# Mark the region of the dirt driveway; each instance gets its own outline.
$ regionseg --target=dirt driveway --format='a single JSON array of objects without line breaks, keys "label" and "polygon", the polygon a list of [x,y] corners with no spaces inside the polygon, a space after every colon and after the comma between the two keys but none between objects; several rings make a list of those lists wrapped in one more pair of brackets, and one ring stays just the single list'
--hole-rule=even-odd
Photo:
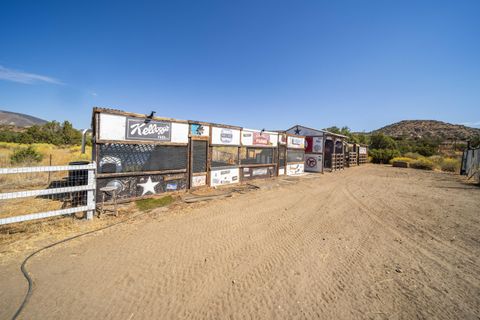
[{"label": "dirt driveway", "polygon": [[[273,187],[269,184],[257,191],[140,219],[54,248],[32,259],[29,266],[35,282],[34,295],[20,318],[30,319],[350,319],[480,319],[480,188],[465,184],[455,175],[368,165],[330,174],[309,176]],[[0,277],[0,319],[8,319],[17,307],[25,290],[25,284],[16,266],[6,268]]]}]

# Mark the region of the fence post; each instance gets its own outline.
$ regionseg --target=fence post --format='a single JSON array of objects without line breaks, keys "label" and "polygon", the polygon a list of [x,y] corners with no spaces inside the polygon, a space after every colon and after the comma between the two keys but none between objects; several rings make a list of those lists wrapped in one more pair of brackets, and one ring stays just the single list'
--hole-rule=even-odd
[{"label": "fence post", "polygon": [[87,205],[89,209],[86,216],[87,220],[91,220],[93,219],[93,215],[96,208],[95,199],[96,186],[95,173],[95,169],[89,169],[88,172],[88,185],[93,186],[93,190],[88,190],[87,193]]}]

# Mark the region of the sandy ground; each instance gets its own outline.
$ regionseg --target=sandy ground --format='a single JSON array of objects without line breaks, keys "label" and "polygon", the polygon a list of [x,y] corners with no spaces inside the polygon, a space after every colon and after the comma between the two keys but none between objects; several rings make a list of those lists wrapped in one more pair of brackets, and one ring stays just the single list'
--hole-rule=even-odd
[{"label": "sandy ground", "polygon": [[[450,174],[368,165],[331,174],[306,176],[300,179],[263,183],[261,189],[232,197],[148,216],[51,249],[31,260],[28,267],[35,281],[34,293],[21,318],[30,319],[318,319],[480,319],[480,188],[464,183],[462,178]],[[21,300],[27,286],[18,269],[19,265],[17,261],[2,266],[0,277],[0,319],[9,319]]]}]

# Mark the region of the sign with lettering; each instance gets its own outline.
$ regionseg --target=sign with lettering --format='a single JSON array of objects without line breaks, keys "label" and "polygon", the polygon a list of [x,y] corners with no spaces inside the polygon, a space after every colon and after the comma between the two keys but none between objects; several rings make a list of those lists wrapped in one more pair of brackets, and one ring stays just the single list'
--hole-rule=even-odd
[{"label": "sign with lettering", "polygon": [[240,145],[240,130],[231,128],[213,127],[212,128],[212,137],[211,142],[212,144],[223,145]]},{"label": "sign with lettering", "polygon": [[211,186],[214,187],[214,186],[230,184],[239,182],[239,178],[240,172],[239,168],[233,168],[231,169],[212,170],[211,173]]},{"label": "sign with lettering", "polygon": [[253,132],[253,144],[256,145],[262,145],[267,146],[272,144],[270,141],[270,134],[266,133]]},{"label": "sign with lettering", "polygon": [[278,140],[278,134],[271,132],[259,131],[255,130],[243,129],[242,132],[241,139],[242,145],[247,146],[273,146],[271,147],[277,146]]},{"label": "sign with lettering", "polygon": [[241,136],[242,144],[245,145],[249,146],[253,145],[253,132],[244,130],[243,132],[242,130],[242,138]]},{"label": "sign with lettering", "polygon": [[145,119],[131,118],[126,118],[126,132],[125,136],[127,140],[141,140],[164,141],[171,141],[171,122],[157,121],[151,120],[146,122]]},{"label": "sign with lettering", "polygon": [[288,148],[291,148],[304,149],[305,143],[305,138],[302,137],[288,136],[287,145]]},{"label": "sign with lettering", "polygon": [[288,165],[287,166],[287,175],[295,175],[300,174],[304,172],[304,164],[290,164]]},{"label": "sign with lettering", "polygon": [[206,175],[202,175],[200,176],[193,176],[192,179],[192,184],[191,182],[192,187],[197,187],[206,185]]}]

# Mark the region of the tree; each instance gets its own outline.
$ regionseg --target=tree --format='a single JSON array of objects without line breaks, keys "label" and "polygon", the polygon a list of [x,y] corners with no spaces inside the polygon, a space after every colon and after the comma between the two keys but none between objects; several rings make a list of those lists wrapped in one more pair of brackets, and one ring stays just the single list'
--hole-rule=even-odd
[{"label": "tree", "polygon": [[0,132],[0,141],[28,144],[35,143],[47,143],[57,145],[77,145],[81,143],[82,135],[80,131],[75,129],[69,121],[65,121],[61,124],[55,120],[42,125],[35,125],[28,128],[21,132],[18,132],[11,128],[3,128]]},{"label": "tree", "polygon": [[393,150],[397,149],[397,145],[395,141],[392,137],[384,135],[385,134],[380,133],[376,133],[370,136],[370,149],[382,149]]}]

